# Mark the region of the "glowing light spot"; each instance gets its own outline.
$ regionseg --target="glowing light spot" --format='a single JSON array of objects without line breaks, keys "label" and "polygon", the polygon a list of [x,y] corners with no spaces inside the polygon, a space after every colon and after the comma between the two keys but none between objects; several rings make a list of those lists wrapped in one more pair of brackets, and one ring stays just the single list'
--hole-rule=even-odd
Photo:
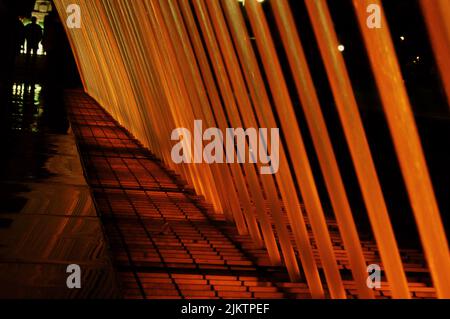
[{"label": "glowing light spot", "polygon": [[345,50],[345,46],[341,44],[341,45],[338,46],[338,50],[341,52],[343,52]]}]

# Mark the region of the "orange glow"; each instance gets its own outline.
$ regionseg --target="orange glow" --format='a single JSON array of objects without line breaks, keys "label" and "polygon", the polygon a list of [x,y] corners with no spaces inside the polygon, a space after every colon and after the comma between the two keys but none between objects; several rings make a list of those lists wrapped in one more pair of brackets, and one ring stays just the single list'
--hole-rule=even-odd
[{"label": "orange glow", "polygon": [[358,19],[364,38],[367,50],[378,87],[402,172],[406,185],[424,250],[436,289],[439,297],[444,298],[450,298],[450,257],[448,245],[427,167],[408,96],[406,90],[396,56],[395,51],[385,17],[382,22],[383,28],[371,30],[366,27],[366,19],[362,13],[361,7],[365,7],[370,3],[375,3],[381,6],[380,1],[366,0],[353,0],[354,7],[358,13]]},{"label": "orange glow", "polygon": [[448,100],[448,105],[450,108],[450,2],[446,0],[439,0],[433,1],[421,0],[422,9],[429,32],[434,50],[436,59],[439,67],[441,76]]},{"label": "orange glow", "polygon": [[[235,0],[55,0],[55,5],[64,22],[68,4],[77,3],[82,9],[82,28],[66,29],[84,85],[84,90],[169,168],[178,174],[220,214],[230,223],[234,223],[240,235],[250,235],[256,248],[266,248],[271,265],[286,267],[291,281],[306,281],[313,298],[347,298],[347,293],[327,220],[310,160],[316,155],[350,266],[358,298],[374,298],[374,291],[366,286],[368,258],[364,254],[336,155],[333,149],[334,137],[330,135],[310,69],[288,0],[257,1],[246,0],[244,6]],[[362,25],[366,23],[366,6],[379,0],[353,0],[362,32],[410,199],[428,263],[439,297],[450,297],[450,257],[447,242],[411,109],[388,29],[370,30]],[[410,292],[385,200],[344,60],[326,1],[322,0],[305,0],[340,120],[386,276],[394,298],[411,298]],[[193,133],[195,120],[202,120],[207,126],[221,129],[245,127],[279,128],[283,135],[280,145],[280,170],[274,175],[259,175],[260,164],[239,163],[229,164],[175,164],[171,158],[172,145],[171,132],[176,128],[186,128]],[[449,25],[443,14],[449,7],[441,0],[441,12],[431,7],[423,0],[422,4],[447,93],[450,98]],[[272,10],[292,75],[316,154],[308,154],[286,78],[262,5]],[[444,28],[446,32],[438,32],[437,26]]]}]

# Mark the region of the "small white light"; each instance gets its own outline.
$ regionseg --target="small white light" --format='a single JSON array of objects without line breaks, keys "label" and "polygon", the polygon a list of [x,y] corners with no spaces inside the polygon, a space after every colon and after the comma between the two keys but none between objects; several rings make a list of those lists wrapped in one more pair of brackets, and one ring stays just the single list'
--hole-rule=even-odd
[{"label": "small white light", "polygon": [[404,41],[405,39],[405,37],[404,36],[400,36],[401,41]]},{"label": "small white light", "polygon": [[343,52],[345,49],[344,44],[343,46],[342,44],[338,46],[338,50],[341,52]]},{"label": "small white light", "polygon": [[417,56],[416,59],[419,60],[420,60],[420,56]]}]

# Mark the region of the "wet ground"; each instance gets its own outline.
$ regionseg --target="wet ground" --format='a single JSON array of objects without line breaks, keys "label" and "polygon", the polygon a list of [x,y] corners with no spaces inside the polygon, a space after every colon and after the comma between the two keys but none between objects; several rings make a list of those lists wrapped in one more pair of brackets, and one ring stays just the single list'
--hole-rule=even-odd
[{"label": "wet ground", "polygon": [[[1,122],[2,138],[0,142],[2,153],[0,160],[0,298],[106,298],[119,296],[115,275],[110,260],[101,225],[92,202],[90,191],[86,183],[76,145],[59,96],[62,92],[52,92],[42,79],[42,65],[45,61],[41,59],[35,68],[29,69],[19,68],[5,101],[1,101]],[[69,275],[66,271],[69,264],[78,264],[81,268],[81,279],[82,289],[68,289],[66,282]]]},{"label": "wet ground", "polygon": [[[240,299],[255,298],[311,298],[307,282],[290,282],[285,266],[274,266],[270,263],[267,251],[256,244],[249,235],[239,235],[234,224],[227,222],[222,214],[217,214],[208,203],[191,188],[174,172],[168,169],[123,127],[118,124],[100,105],[80,90],[69,90],[66,97],[68,112],[84,165],[87,181],[90,187],[110,245],[114,264],[119,276],[124,298],[141,299],[205,298],[209,299],[226,298]],[[412,298],[436,298],[436,293],[431,284],[429,273],[423,254],[414,249],[401,249],[401,255]],[[351,276],[348,255],[334,218],[328,216],[327,223],[337,263],[348,299],[358,297],[357,286]],[[382,265],[377,247],[373,239],[361,240],[363,252],[367,263]],[[319,273],[324,274],[320,256],[308,218],[304,215]],[[392,294],[382,272],[382,288],[374,291],[376,298],[390,298]],[[272,223],[271,213],[269,208],[267,213]],[[288,217],[284,214],[283,219],[288,223]],[[288,231],[293,243],[293,233]],[[325,288],[325,297],[330,295]]]}]

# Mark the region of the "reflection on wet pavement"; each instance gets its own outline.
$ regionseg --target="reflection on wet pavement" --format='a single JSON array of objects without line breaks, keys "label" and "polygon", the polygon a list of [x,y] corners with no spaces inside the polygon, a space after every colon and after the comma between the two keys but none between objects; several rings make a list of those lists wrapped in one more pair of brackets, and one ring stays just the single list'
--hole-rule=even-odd
[{"label": "reflection on wet pavement", "polygon": [[[10,98],[6,106],[6,116],[3,120],[4,137],[0,142],[3,153],[0,159],[0,298],[103,298],[120,297],[116,282],[116,277],[110,261],[100,221],[96,213],[83,172],[74,138],[69,128],[64,125],[52,125],[53,118],[63,124],[66,120],[59,117],[62,113],[62,105],[49,105],[43,85],[36,83],[13,83]],[[68,289],[66,283],[67,275],[66,270],[69,264],[79,264],[82,271],[82,289]]]},{"label": "reflection on wet pavement", "polygon": [[20,130],[30,131],[36,133],[39,129],[39,121],[43,112],[43,106],[41,103],[41,98],[42,86],[38,84],[15,83],[12,87],[11,110],[11,130]]}]

